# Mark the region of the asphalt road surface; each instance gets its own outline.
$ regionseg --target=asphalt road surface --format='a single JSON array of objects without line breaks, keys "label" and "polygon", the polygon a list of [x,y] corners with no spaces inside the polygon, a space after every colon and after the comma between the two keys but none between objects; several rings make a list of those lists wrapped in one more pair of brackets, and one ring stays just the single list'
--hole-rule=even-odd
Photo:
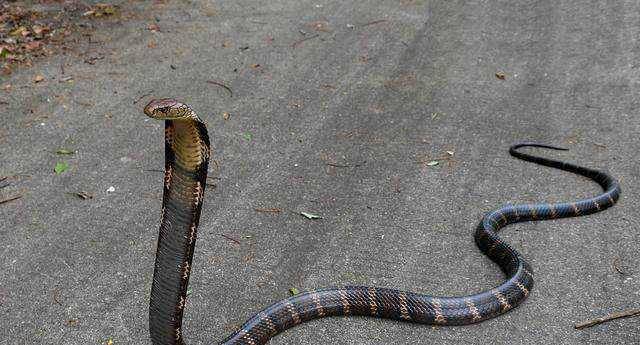
[{"label": "asphalt road surface", "polygon": [[[51,56],[0,80],[13,88],[0,92],[0,173],[10,185],[0,190],[0,197],[24,196],[0,205],[0,344],[149,344],[147,311],[162,193],[163,124],[146,118],[140,109],[152,98],[173,97],[190,104],[207,123],[215,150],[193,266],[184,332],[190,344],[217,343],[261,308],[289,295],[289,289],[307,290],[335,285],[368,284],[438,295],[464,295],[493,287],[504,279],[498,267],[480,253],[473,242],[473,230],[483,213],[505,204],[568,201],[597,194],[600,187],[585,178],[513,159],[506,152],[511,143],[529,139],[569,147],[566,153],[537,152],[610,172],[620,180],[624,192],[618,205],[604,212],[580,218],[510,225],[503,236],[529,260],[536,273],[536,285],[526,302],[503,316],[472,326],[436,327],[365,318],[330,318],[306,323],[275,337],[270,344],[640,344],[640,317],[623,319],[582,330],[573,329],[575,323],[640,305],[639,122],[640,66],[640,4],[636,1],[284,1],[230,1],[120,2],[122,10],[134,14],[115,20],[99,20],[91,39],[80,40],[69,53]],[[67,163],[67,171],[54,173],[56,163]],[[299,212],[318,214],[322,219],[306,219]],[[84,200],[73,194],[83,191],[94,197]],[[55,154],[62,148],[76,151],[73,155]],[[45,79],[37,84],[32,79],[40,73]]]}]

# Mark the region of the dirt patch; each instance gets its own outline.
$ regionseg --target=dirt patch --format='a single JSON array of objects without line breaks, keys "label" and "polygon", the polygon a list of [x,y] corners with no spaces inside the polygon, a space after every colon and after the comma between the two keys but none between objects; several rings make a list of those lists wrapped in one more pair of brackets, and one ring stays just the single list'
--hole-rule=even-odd
[{"label": "dirt patch", "polygon": [[62,51],[69,49],[69,44],[81,40],[83,36],[87,36],[87,31],[93,31],[95,22],[120,20],[122,16],[119,6],[110,4],[101,4],[89,5],[77,0],[66,1],[60,0],[43,0],[39,1],[15,1],[0,4],[0,75],[9,75],[14,70],[22,66],[31,66],[37,59],[53,55]]}]

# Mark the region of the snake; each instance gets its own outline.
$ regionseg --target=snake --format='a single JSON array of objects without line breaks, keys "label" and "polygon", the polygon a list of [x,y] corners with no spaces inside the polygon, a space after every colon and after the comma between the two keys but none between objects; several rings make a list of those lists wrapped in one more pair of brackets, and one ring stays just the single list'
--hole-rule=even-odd
[{"label": "snake", "polygon": [[[255,345],[268,343],[271,338],[288,329],[309,320],[332,316],[366,316],[433,325],[465,325],[480,322],[505,313],[522,303],[531,292],[534,284],[533,269],[520,253],[498,236],[499,230],[513,223],[590,215],[610,207],[616,203],[621,191],[619,183],[608,173],[562,161],[533,155],[520,149],[529,147],[556,150],[568,150],[564,148],[533,142],[523,142],[510,146],[509,154],[518,159],[566,171],[588,178],[601,186],[604,192],[596,196],[571,202],[507,205],[484,214],[475,230],[474,239],[479,250],[500,267],[506,278],[501,284],[490,289],[466,296],[431,296],[419,293],[388,288],[364,286],[348,286],[319,289],[300,293],[275,303],[257,313],[219,344],[225,345],[240,344]],[[165,168],[162,207],[149,309],[149,330],[153,345],[185,345],[182,322],[187,299],[187,291],[205,188],[211,148],[206,125],[189,106],[173,99],[154,99],[143,108],[146,115],[165,122]]]}]

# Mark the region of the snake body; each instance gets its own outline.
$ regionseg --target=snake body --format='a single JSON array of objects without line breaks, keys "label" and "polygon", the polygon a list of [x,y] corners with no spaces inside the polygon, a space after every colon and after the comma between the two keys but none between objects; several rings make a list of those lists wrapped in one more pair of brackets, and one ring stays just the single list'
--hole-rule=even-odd
[{"label": "snake body", "polygon": [[[462,325],[476,323],[505,313],[524,301],[533,287],[533,270],[521,255],[497,235],[499,230],[512,223],[581,216],[601,211],[615,204],[621,191],[618,182],[605,172],[560,161],[531,155],[520,151],[524,146],[559,150],[563,148],[533,143],[520,143],[512,146],[509,151],[512,156],[527,161],[563,170],[587,177],[600,185],[604,192],[594,197],[573,202],[506,206],[487,213],[481,220],[475,231],[475,241],[479,249],[500,267],[507,279],[495,288],[472,295],[457,297],[437,297],[393,289],[362,286],[349,286],[309,291],[280,301],[255,314],[238,330],[226,338],[221,344],[265,344],[276,334],[306,321],[329,316],[350,315],[368,316],[435,325]],[[164,99],[151,101],[145,108],[145,113],[154,118],[165,120],[165,175],[162,213],[150,306],[150,333],[154,345],[184,344],[181,325],[192,258],[205,183],[209,154],[209,142],[205,125],[189,107],[174,100]]]}]

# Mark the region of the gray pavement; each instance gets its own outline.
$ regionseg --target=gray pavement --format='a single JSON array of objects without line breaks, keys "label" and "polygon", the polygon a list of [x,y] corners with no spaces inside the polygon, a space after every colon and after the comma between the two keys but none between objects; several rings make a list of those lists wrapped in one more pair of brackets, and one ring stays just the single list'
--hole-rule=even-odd
[{"label": "gray pavement", "polygon": [[[533,265],[537,283],[527,302],[505,315],[470,327],[434,327],[363,318],[332,318],[307,323],[276,337],[270,344],[640,344],[640,318],[618,320],[580,331],[572,329],[575,323],[618,310],[640,306],[640,215],[638,144],[640,2],[632,1],[379,1],[182,1],[150,4],[122,2],[122,8],[135,14],[119,21],[102,21],[91,38],[66,54],[47,58],[0,81],[14,87],[0,93],[3,126],[0,130],[0,175],[10,176],[11,185],[0,190],[0,198],[23,194],[23,198],[0,205],[0,344],[138,344],[148,344],[147,311],[162,191],[162,173],[147,170],[163,169],[162,123],[148,120],[140,110],[151,97],[175,97],[193,106],[208,123],[216,160],[210,175],[217,178],[206,194],[185,322],[189,344],[217,343],[259,309],[287,296],[291,287],[301,290],[356,283],[398,288],[438,295],[461,295],[488,289],[501,282],[502,274],[473,244],[473,229],[483,213],[506,203],[571,200],[599,193],[598,186],[582,177],[509,158],[506,148],[515,141],[534,140],[568,146],[571,152],[545,154],[609,171],[622,181],[623,193],[618,206],[593,216],[510,226],[503,234]],[[53,167],[64,160],[70,170],[55,175]],[[93,199],[82,200],[68,192],[91,192]],[[78,151],[72,156],[55,155],[59,147]],[[311,221],[295,213],[303,211],[323,216]],[[206,81],[222,81],[232,89],[233,97],[223,88]],[[280,214],[257,212],[255,208],[281,208]],[[87,56],[103,57],[92,65],[84,62]],[[42,83],[31,82],[36,73],[46,76]],[[161,32],[146,29],[156,22]],[[437,167],[424,164],[439,159]],[[59,82],[70,75],[74,82]]]}]

